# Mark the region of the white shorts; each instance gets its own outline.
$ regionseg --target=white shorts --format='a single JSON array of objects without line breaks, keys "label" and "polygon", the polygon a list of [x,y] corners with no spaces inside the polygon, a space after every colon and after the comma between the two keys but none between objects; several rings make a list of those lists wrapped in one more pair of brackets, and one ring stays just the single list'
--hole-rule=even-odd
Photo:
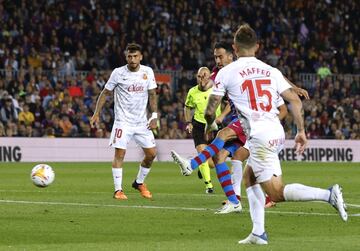
[{"label": "white shorts", "polygon": [[249,151],[249,144],[247,139],[245,143],[242,147]]},{"label": "white shorts", "polygon": [[147,129],[146,125],[140,126],[133,126],[118,122],[114,122],[110,138],[109,145],[115,148],[126,149],[128,144],[131,140],[133,138],[138,145],[143,148],[152,148],[156,146],[154,136],[151,130]]},{"label": "white shorts", "polygon": [[272,176],[278,176],[282,175],[282,172],[280,162],[278,155],[281,150],[283,149],[285,140],[285,134],[283,128],[280,124],[275,123],[265,128],[272,128],[269,130],[262,130],[257,133],[254,133],[247,142],[248,142],[250,153],[247,164],[251,167],[254,173],[257,183],[262,183],[271,179]]}]

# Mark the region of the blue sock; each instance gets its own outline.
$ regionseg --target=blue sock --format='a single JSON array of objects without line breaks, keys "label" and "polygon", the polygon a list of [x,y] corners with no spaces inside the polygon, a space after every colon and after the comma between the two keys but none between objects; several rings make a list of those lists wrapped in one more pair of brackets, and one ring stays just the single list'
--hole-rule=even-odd
[{"label": "blue sock", "polygon": [[216,166],[216,171],[218,179],[221,185],[223,190],[229,201],[235,204],[238,204],[239,202],[238,198],[237,198],[235,193],[233,187],[231,179],[231,175],[228,167],[225,162],[221,162],[223,163],[218,163]]},{"label": "blue sock", "polygon": [[193,170],[197,168],[200,165],[220,151],[224,146],[225,142],[221,139],[219,138],[215,138],[202,152],[198,154],[195,158],[191,159],[191,167]]}]

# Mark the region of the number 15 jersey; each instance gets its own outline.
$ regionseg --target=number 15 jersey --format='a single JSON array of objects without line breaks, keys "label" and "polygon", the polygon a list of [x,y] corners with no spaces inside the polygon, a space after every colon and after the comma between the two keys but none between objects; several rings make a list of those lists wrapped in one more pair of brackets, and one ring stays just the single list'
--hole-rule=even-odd
[{"label": "number 15 jersey", "polygon": [[222,96],[224,96],[226,92],[234,104],[239,113],[239,119],[244,130],[248,137],[257,131],[266,129],[267,123],[272,122],[280,123],[278,116],[277,101],[278,95],[291,87],[279,70],[253,57],[240,57],[240,58],[221,69],[217,75],[215,81],[212,94]]}]

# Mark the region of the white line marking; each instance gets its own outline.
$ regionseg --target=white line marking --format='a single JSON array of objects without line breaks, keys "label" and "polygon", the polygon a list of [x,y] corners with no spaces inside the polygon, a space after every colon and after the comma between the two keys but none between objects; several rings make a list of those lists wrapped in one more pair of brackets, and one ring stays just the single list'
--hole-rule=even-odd
[{"label": "white line marking", "polygon": [[[38,189],[30,191],[20,190],[12,190],[0,189],[0,192],[4,192],[25,193],[68,193],[75,194],[73,193],[82,194],[110,194],[110,192],[102,192],[98,191],[88,192],[84,192],[70,191],[72,192],[63,191],[59,192],[59,191],[46,190],[42,189]],[[156,193],[156,196],[177,196],[198,197],[220,197],[224,198],[225,201],[226,197],[222,194],[210,194],[212,195],[206,194],[197,194],[179,193],[175,194],[167,193]],[[347,206],[350,207],[360,208],[360,204],[352,204],[346,203]],[[126,194],[139,194],[136,192],[126,192]],[[325,203],[327,202],[321,201],[314,201],[312,202],[319,203]],[[245,196],[240,196],[244,199],[248,197]]]},{"label": "white line marking", "polygon": [[360,208],[360,205],[354,204],[352,204],[346,203],[347,206],[353,207]]},{"label": "white line marking", "polygon": [[6,200],[0,200],[0,203],[4,203],[25,204],[33,204],[50,205],[54,205],[75,206],[96,207],[107,207],[128,208],[136,208],[153,209],[157,209],[178,210],[200,211],[212,210],[211,209],[203,208],[196,208],[176,207],[171,207],[153,206],[149,206],[129,205],[124,205],[104,204],[84,203],[59,202],[34,201],[26,201]]},{"label": "white line marking", "polygon": [[[0,203],[24,204],[53,205],[73,206],[96,207],[106,207],[125,208],[129,208],[152,209],[158,209],[188,211],[214,211],[214,209],[206,208],[202,208],[180,207],[174,207],[154,206],[150,206],[128,205],[123,205],[105,204],[83,203],[60,202],[33,201],[27,201],[5,200],[0,200]],[[300,212],[282,211],[278,211],[274,210],[274,211],[267,210],[266,213],[275,214],[299,215],[303,215],[324,216],[338,216],[338,214],[332,213]],[[360,214],[351,214],[348,216],[356,217],[360,217]],[[248,209],[243,211],[248,212]]]},{"label": "white line marking", "polygon": [[[0,189],[0,192],[4,192],[23,193],[62,193],[67,194],[65,193],[78,194],[108,194],[112,196],[112,191],[103,192],[99,191],[86,192],[70,191],[63,191],[45,190],[42,188],[34,190],[26,190],[28,191],[22,190],[12,190]],[[156,196],[185,196],[190,197],[188,196],[199,197],[221,197],[225,199],[225,195],[221,194],[209,194],[211,195],[204,193],[195,194],[183,193],[175,193],[177,194],[169,193],[156,193]],[[126,192],[126,194],[138,194],[138,192]]]}]

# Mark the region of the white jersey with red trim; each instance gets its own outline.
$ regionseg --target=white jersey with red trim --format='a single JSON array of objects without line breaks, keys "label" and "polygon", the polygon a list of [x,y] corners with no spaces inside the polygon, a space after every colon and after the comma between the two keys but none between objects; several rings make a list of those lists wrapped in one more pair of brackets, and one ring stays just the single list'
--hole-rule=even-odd
[{"label": "white jersey with red trim", "polygon": [[115,121],[137,126],[142,125],[146,125],[147,121],[148,90],[153,89],[157,87],[153,70],[149,67],[141,65],[138,71],[134,72],[130,71],[126,65],[121,67],[114,69],[110,77],[105,86],[105,88],[111,91],[114,91],[114,107]]},{"label": "white jersey with red trim", "polygon": [[215,81],[212,94],[224,96],[226,92],[240,114],[239,118],[245,133],[250,137],[254,131],[266,129],[266,122],[272,121],[280,123],[278,116],[278,110],[279,103],[278,95],[292,86],[287,82],[279,70],[253,57],[240,57],[239,59],[222,68],[217,75]]}]

